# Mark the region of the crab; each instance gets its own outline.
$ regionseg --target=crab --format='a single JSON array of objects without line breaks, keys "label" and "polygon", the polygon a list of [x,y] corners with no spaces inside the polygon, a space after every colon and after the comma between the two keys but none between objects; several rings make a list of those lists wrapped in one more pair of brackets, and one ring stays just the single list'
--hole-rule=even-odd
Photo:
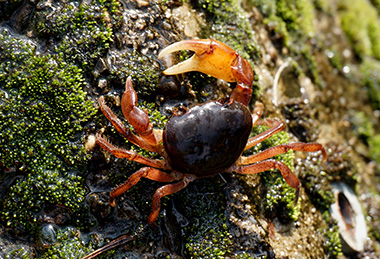
[{"label": "crab", "polygon": [[[183,189],[191,182],[199,178],[209,177],[222,173],[254,174],[274,169],[278,169],[288,184],[296,190],[295,204],[298,200],[300,184],[299,180],[283,162],[273,159],[274,156],[285,153],[291,150],[307,152],[322,152],[324,161],[326,158],[326,152],[321,144],[297,142],[278,145],[252,155],[244,156],[243,152],[284,129],[285,124],[279,121],[270,119],[262,120],[261,116],[264,108],[261,103],[256,103],[252,113],[247,108],[251,98],[254,74],[250,63],[225,44],[211,39],[194,39],[181,41],[168,46],[159,53],[159,59],[170,53],[181,50],[191,50],[195,54],[189,59],[167,69],[162,73],[169,75],[174,75],[191,71],[198,71],[226,81],[238,83],[229,96],[216,101],[210,101],[187,108],[180,108],[176,110],[168,121],[164,130],[154,128],[149,120],[148,113],[137,107],[138,97],[133,87],[131,76],[127,79],[124,93],[121,100],[121,107],[124,118],[134,127],[134,132],[127,128],[106,104],[103,95],[99,99],[99,106],[104,115],[108,118],[119,133],[130,142],[146,150],[157,153],[163,158],[157,159],[145,157],[134,151],[120,148],[113,145],[102,137],[103,128],[96,135],[96,141],[100,147],[119,158],[123,158],[146,165],[131,175],[126,182],[112,190],[110,194],[110,205],[115,207],[115,198],[121,195],[138,183],[142,177],[156,181],[169,183],[157,189],[152,199],[152,210],[148,219],[149,224],[154,226],[160,211],[162,197],[175,193]],[[264,124],[270,126],[267,130],[253,137],[249,138],[253,125]]]}]

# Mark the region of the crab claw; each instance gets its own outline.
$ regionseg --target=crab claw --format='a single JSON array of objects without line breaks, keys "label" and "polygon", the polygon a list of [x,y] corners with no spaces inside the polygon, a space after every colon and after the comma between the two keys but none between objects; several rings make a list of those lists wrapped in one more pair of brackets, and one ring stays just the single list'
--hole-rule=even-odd
[{"label": "crab claw", "polygon": [[176,51],[185,50],[190,50],[196,53],[189,59],[165,70],[163,73],[167,75],[171,75],[193,71],[198,71],[229,82],[237,82],[237,86],[233,91],[230,97],[235,100],[246,105],[248,104],[251,98],[252,92],[251,86],[253,81],[253,71],[250,63],[228,46],[218,41],[211,39],[196,39],[192,40],[186,40],[175,43],[163,49],[158,56],[159,59],[168,54]]}]

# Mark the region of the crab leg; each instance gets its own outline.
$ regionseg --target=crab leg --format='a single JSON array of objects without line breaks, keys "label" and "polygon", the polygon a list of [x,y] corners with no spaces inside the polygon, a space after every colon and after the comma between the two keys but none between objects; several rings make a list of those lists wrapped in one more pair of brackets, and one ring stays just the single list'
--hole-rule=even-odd
[{"label": "crab leg", "polygon": [[182,179],[183,175],[183,174],[176,172],[174,172],[171,174],[166,173],[155,168],[149,167],[143,167],[137,171],[128,178],[126,182],[112,190],[110,194],[110,205],[114,207],[115,205],[115,198],[121,195],[132,187],[138,183],[141,178],[145,178],[161,182],[170,182]]},{"label": "crab leg", "polygon": [[167,195],[175,193],[181,190],[186,187],[189,183],[197,178],[196,176],[187,174],[185,175],[181,173],[174,171],[169,174],[152,167],[145,167],[140,169],[129,177],[125,183],[117,187],[111,191],[109,201],[111,206],[115,207],[115,198],[121,195],[138,183],[141,178],[145,178],[161,182],[171,182],[181,180],[180,182],[166,185],[161,187],[157,189],[153,197],[152,206],[152,211],[150,214],[148,221],[150,225],[155,226],[155,221],[157,218],[160,211],[161,205],[161,198]]},{"label": "crab leg", "polygon": [[143,149],[154,152],[158,151],[157,145],[152,145],[148,143],[141,137],[134,134],[127,128],[125,126],[122,121],[118,118],[106,104],[103,96],[102,96],[100,97],[99,97],[98,101],[100,108],[103,113],[116,129],[124,138],[136,145],[137,145]]},{"label": "crab leg", "polygon": [[150,225],[155,226],[155,223],[154,223],[157,218],[160,211],[161,205],[161,198],[168,195],[175,193],[181,190],[186,187],[189,183],[197,179],[196,175],[185,174],[180,182],[166,185],[159,188],[158,188],[153,197],[152,206],[152,211],[150,215],[149,216],[148,221]]},{"label": "crab leg", "polygon": [[327,155],[325,150],[321,144],[317,143],[312,143],[294,142],[296,143],[291,143],[283,144],[269,148],[260,152],[256,154],[251,155],[247,157],[242,156],[240,162],[241,164],[246,165],[258,162],[275,156],[278,155],[286,153],[290,150],[300,151],[305,152],[314,152],[321,151],[323,156],[323,161],[327,160]]},{"label": "crab leg", "polygon": [[119,158],[125,158],[131,161],[135,161],[146,165],[156,167],[156,168],[167,169],[166,167],[167,167],[163,160],[155,159],[148,158],[138,154],[137,152],[131,150],[127,150],[120,148],[114,146],[106,140],[101,136],[102,130],[100,130],[96,135],[96,141],[99,146],[115,156]]},{"label": "crab leg", "polygon": [[127,79],[125,87],[126,88],[121,100],[121,105],[122,111],[124,116],[127,120],[134,128],[137,134],[143,138],[147,142],[152,146],[156,146],[160,143],[161,139],[162,133],[161,131],[155,131],[149,121],[149,116],[144,111],[137,107],[137,103],[138,99],[135,90],[133,89],[132,80],[130,76]]},{"label": "crab leg", "polygon": [[258,102],[256,102],[255,105],[254,109],[252,113],[252,124],[253,126],[257,124],[259,121],[263,113],[264,109],[264,105],[262,103]]},{"label": "crab leg", "polygon": [[278,132],[282,131],[284,129],[285,125],[284,123],[277,121],[269,120],[265,120],[264,123],[272,125],[273,126],[269,129],[249,139],[248,140],[246,146],[244,150],[246,150],[252,147],[253,147],[259,143],[270,137]]},{"label": "crab leg", "polygon": [[293,188],[296,189],[296,193],[295,204],[296,204],[298,200],[299,194],[300,183],[298,179],[292,172],[287,165],[282,162],[272,159],[267,159],[269,160],[261,161],[260,162],[250,165],[240,166],[236,166],[233,168],[233,172],[234,171],[241,174],[254,174],[262,172],[273,169],[278,169],[281,173],[286,182]]},{"label": "crab leg", "polygon": [[193,40],[186,40],[172,44],[161,51],[158,56],[159,59],[168,54],[176,51],[185,50],[190,50],[196,53],[189,59],[165,70],[163,73],[167,75],[171,75],[193,71],[198,71],[228,82],[237,82],[237,85],[231,94],[231,98],[246,105],[248,104],[251,98],[252,92],[251,86],[253,81],[253,71],[250,63],[228,46],[218,41],[211,39],[197,39]]}]

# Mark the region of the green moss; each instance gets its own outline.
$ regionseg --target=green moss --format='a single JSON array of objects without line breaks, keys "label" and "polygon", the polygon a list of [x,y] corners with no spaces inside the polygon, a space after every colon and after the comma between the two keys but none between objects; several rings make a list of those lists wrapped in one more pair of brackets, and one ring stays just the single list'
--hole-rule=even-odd
[{"label": "green moss", "polygon": [[[328,258],[336,258],[342,254],[339,230],[337,223],[331,216],[330,211],[330,207],[335,201],[335,197],[331,188],[330,183],[337,180],[351,184],[353,176],[351,172],[355,171],[350,163],[350,158],[337,147],[330,147],[331,150],[328,154],[329,164],[325,163],[326,170],[321,170],[320,158],[311,156],[306,159],[299,160],[296,166],[296,170],[299,174],[299,178],[306,193],[311,202],[322,215],[323,219],[323,223],[318,230],[325,238],[323,245],[324,252]],[[329,150],[329,147],[325,146],[326,150]]]},{"label": "green moss", "polygon": [[361,84],[368,89],[368,97],[372,106],[374,110],[380,110],[380,61],[370,58],[365,58],[360,66],[360,72],[362,76]]},{"label": "green moss", "polygon": [[314,16],[313,9],[314,8],[312,2],[308,0],[294,0],[290,1],[280,0],[276,0],[276,16],[279,16],[286,23],[286,27],[288,31],[293,32],[297,32],[306,35],[313,36],[315,32],[313,25]]},{"label": "green moss", "polygon": [[335,198],[330,185],[329,175],[325,172],[320,170],[319,166],[313,163],[312,159],[308,160],[302,160],[298,166],[299,178],[306,193],[312,203],[322,214],[324,223],[318,230],[324,236],[325,240],[323,244],[323,248],[328,258],[336,258],[342,254],[341,245],[338,226],[336,221],[332,219],[329,211],[331,204],[335,202]]},{"label": "green moss", "polygon": [[373,5],[369,1],[363,0],[354,0],[349,2],[342,0],[339,3],[339,10],[342,27],[348,38],[352,44],[355,52],[359,57],[363,58],[367,56],[380,59],[380,30],[379,17]]},{"label": "green moss", "polygon": [[87,72],[92,72],[98,59],[106,54],[113,39],[113,28],[120,26],[122,18],[120,10],[121,6],[119,2],[112,0],[107,0],[103,1],[92,1],[91,4],[85,2],[71,1],[67,3],[57,4],[53,13],[48,7],[37,13],[36,33],[40,36],[49,37],[55,42],[53,51],[58,53],[68,61],[74,62]]},{"label": "green moss", "polygon": [[5,248],[2,252],[5,254],[0,253],[0,255],[4,255],[5,256],[1,258],[10,259],[18,258],[23,259],[30,259],[31,257],[32,251],[26,247],[21,245],[17,245],[14,247],[9,248],[11,247]]},{"label": "green moss", "polygon": [[371,119],[365,112],[361,111],[358,112],[352,111],[348,113],[349,117],[349,121],[351,122],[353,132],[360,138],[364,141],[367,142],[374,134],[373,124],[371,121]]},{"label": "green moss", "polygon": [[342,53],[332,47],[332,49],[327,50],[326,54],[329,58],[329,60],[332,66],[336,68],[341,72],[344,66],[344,58]]},{"label": "green moss", "polygon": [[327,258],[338,258],[343,255],[340,235],[339,228],[336,221],[332,219],[330,214],[328,210],[323,213],[323,218],[326,225],[324,228],[320,228],[319,230],[325,237],[325,241],[323,245],[324,250]]},{"label": "green moss", "polygon": [[293,1],[277,0],[266,1],[260,0],[252,0],[253,4],[256,5],[265,16],[264,23],[277,34],[276,39],[282,39],[283,44],[288,47],[295,41],[299,41],[300,37],[305,38],[312,37],[315,33],[315,29],[313,25],[313,20],[315,19],[313,2],[309,0],[291,0]]},{"label": "green moss", "polygon": [[[295,190],[288,185],[278,170],[273,170],[271,171],[261,173],[260,176],[265,186],[264,197],[262,201],[263,203],[265,216],[274,217],[278,216],[279,219],[285,223],[289,221],[292,221],[297,219],[300,213],[300,205],[295,206]],[[252,148],[252,152],[256,153],[266,149],[280,144],[289,143],[289,135],[284,131],[276,134]],[[288,153],[279,155],[273,158],[285,163],[294,172],[294,151],[289,151]],[[265,126],[258,126],[253,128],[253,134],[256,135],[269,128]]]},{"label": "green moss", "polygon": [[[126,28],[122,28],[123,14],[122,16],[123,7],[119,1],[115,0],[101,0],[89,2],[71,1],[67,3],[57,3],[56,9],[53,13],[49,8],[45,8],[37,13],[38,21],[35,26],[38,36],[48,39],[55,44],[49,45],[50,50],[57,53],[68,62],[72,62],[78,66],[83,70],[90,80],[95,81],[98,77],[102,76],[106,78],[109,85],[123,85],[123,83],[128,76],[132,76],[133,80],[138,86],[136,90],[140,96],[149,96],[155,89],[161,73],[158,62],[149,55],[141,53],[140,46],[134,46],[132,50],[127,48],[130,43],[123,43],[124,39],[120,31],[127,30]],[[147,27],[155,26],[155,21],[159,14],[156,14],[157,17],[153,17],[147,23]],[[128,30],[136,29],[136,35],[140,35],[140,31],[132,26]],[[125,23],[130,23],[135,22],[132,20]],[[115,32],[120,34],[115,36]],[[109,48],[113,46],[117,48]]]},{"label": "green moss", "polygon": [[43,259],[48,258],[81,258],[85,256],[95,249],[92,247],[95,245],[90,242],[87,242],[87,246],[81,239],[81,235],[80,231],[72,227],[68,227],[64,229],[59,228],[55,230],[56,237],[53,243],[45,246],[40,252],[39,258]]},{"label": "green moss", "polygon": [[64,204],[74,213],[78,211],[83,199],[85,191],[82,186],[82,178],[68,172],[76,172],[82,170],[88,158],[83,146],[84,138],[82,134],[84,125],[96,113],[84,90],[83,71],[74,65],[67,63],[56,55],[35,55],[35,48],[31,42],[13,37],[4,29],[0,34],[0,121],[5,122],[0,124],[0,161],[5,168],[12,168],[16,165],[25,175],[13,182],[7,191],[6,198],[1,205],[1,219],[9,227],[26,232],[34,230],[37,224],[37,214],[43,209],[45,204]]},{"label": "green moss", "polygon": [[229,255],[231,255],[232,249],[232,240],[226,224],[225,211],[225,198],[222,189],[222,185],[217,183],[210,178],[209,179],[199,180],[195,189],[194,185],[187,187],[188,191],[187,195],[181,198],[186,206],[178,208],[180,211],[184,210],[184,214],[189,220],[188,225],[184,228],[186,240],[185,241],[185,258],[224,258]]},{"label": "green moss", "polygon": [[[162,72],[159,68],[159,66],[155,60],[148,56],[144,55],[137,51],[116,51],[112,53],[112,57],[114,62],[109,71],[110,73],[109,77],[108,77],[110,81],[118,81],[124,78],[125,80],[128,76],[132,76],[133,84],[134,88],[137,93],[139,99],[152,98],[152,94],[156,89],[160,76],[162,76]],[[150,100],[153,102],[156,100]]]},{"label": "green moss", "polygon": [[371,159],[373,159],[377,163],[379,171],[380,169],[380,134],[378,134],[372,137],[372,138],[368,140],[369,144],[369,150]]},{"label": "green moss", "polygon": [[45,207],[52,208],[57,204],[62,205],[72,213],[79,212],[83,203],[86,192],[82,185],[82,178],[71,174],[61,174],[55,171],[40,171],[38,172],[30,173],[19,179],[11,186],[4,202],[4,206],[1,212],[1,219],[5,222],[6,226],[20,232],[35,231],[38,224],[38,218],[42,215],[42,211]]},{"label": "green moss", "polygon": [[333,193],[330,186],[330,182],[328,179],[328,175],[324,172],[318,172],[318,168],[314,166],[308,170],[304,170],[301,175],[302,182],[307,194],[309,198],[317,209],[323,212],[328,211],[331,205],[335,200]]},{"label": "green moss", "polygon": [[38,167],[48,170],[60,170],[64,171],[73,166],[76,167],[84,162],[86,157],[82,139],[76,134],[83,130],[83,123],[89,120],[95,112],[91,102],[87,100],[87,93],[83,91],[84,81],[82,74],[82,70],[73,65],[67,63],[56,56],[49,55],[39,56],[33,54],[34,50],[33,46],[24,41],[10,38],[5,30],[0,34],[0,54],[0,94],[2,98],[0,109],[0,120],[7,123],[0,124],[0,159],[5,167],[12,167],[16,162],[24,164],[28,168],[39,171]]}]

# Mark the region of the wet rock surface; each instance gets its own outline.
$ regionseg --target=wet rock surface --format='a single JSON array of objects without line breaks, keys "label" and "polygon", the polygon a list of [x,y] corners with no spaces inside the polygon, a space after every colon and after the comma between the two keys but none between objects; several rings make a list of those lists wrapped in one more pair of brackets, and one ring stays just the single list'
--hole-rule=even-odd
[{"label": "wet rock surface", "polygon": [[[379,221],[380,217],[379,102],[379,57],[374,39],[380,39],[378,27],[371,17],[378,19],[379,9],[366,2],[355,0],[353,6],[361,5],[358,15],[370,9],[362,23],[370,26],[372,34],[365,29],[349,26],[351,10],[344,2],[302,1],[285,5],[282,1],[85,1],[0,1],[0,198],[0,257],[19,258],[26,256],[30,258],[80,258],[122,235],[132,235],[134,240],[102,254],[104,258],[380,258]],[[299,203],[294,206],[294,193],[277,171],[245,176],[226,174],[196,181],[180,192],[164,198],[157,228],[151,228],[147,222],[153,194],[162,184],[144,179],[117,200],[115,209],[108,205],[109,192],[142,166],[136,163],[118,159],[91,143],[94,134],[102,127],[106,129],[104,135],[117,146],[135,150],[146,156],[156,156],[132,145],[121,137],[98,109],[97,98],[104,94],[108,106],[121,117],[120,100],[126,78],[131,75],[141,104],[147,111],[155,127],[163,128],[174,107],[220,98],[230,92],[229,84],[198,73],[191,73],[173,78],[162,78],[162,69],[192,54],[185,51],[159,62],[156,55],[164,47],[179,40],[192,37],[213,38],[229,45],[252,63],[255,72],[254,99],[265,104],[264,118],[277,118],[286,122],[287,130],[252,149],[251,153],[281,143],[293,141],[313,141],[324,144],[329,157],[323,164],[320,154],[293,153],[276,158],[287,163],[300,179],[302,185]],[[361,204],[368,230],[368,237],[361,251],[343,250],[337,220],[331,217],[330,206],[336,201],[331,185],[335,182],[343,182],[352,189]],[[266,128],[256,127],[253,134],[260,132]]]}]

